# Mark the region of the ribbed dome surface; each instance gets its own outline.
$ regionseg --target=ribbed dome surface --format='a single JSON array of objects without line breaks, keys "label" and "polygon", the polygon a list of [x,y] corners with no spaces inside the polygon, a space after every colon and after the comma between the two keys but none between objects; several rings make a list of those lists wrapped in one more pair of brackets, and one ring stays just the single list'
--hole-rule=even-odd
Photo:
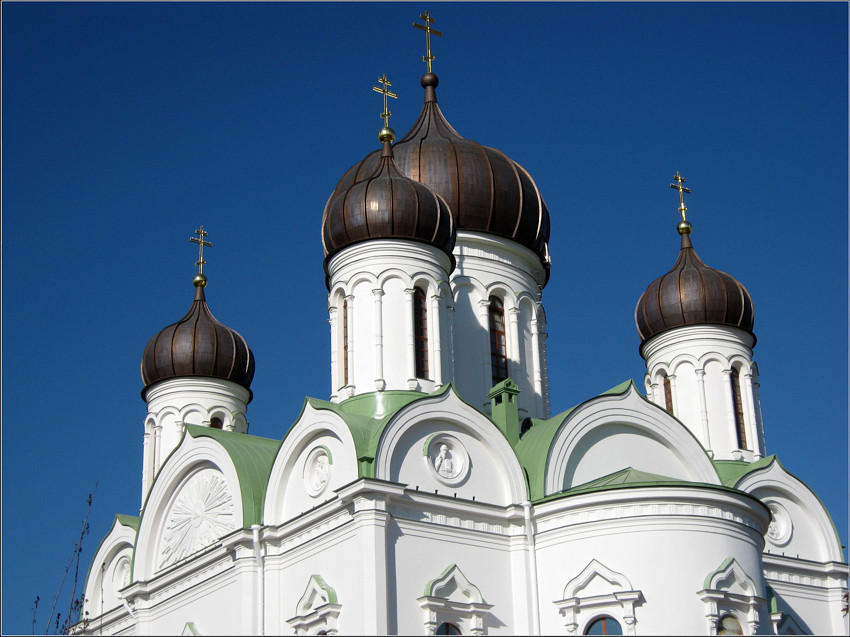
[{"label": "ribbed dome surface", "polygon": [[322,235],[327,264],[331,257],[345,247],[368,239],[389,238],[406,239],[428,243],[443,250],[454,263],[453,251],[456,233],[452,216],[445,201],[426,186],[405,176],[393,162],[393,148],[387,140],[371,171],[360,178],[350,181],[343,187],[338,187],[327,203],[323,216]]},{"label": "ribbed dome surface", "polygon": [[[435,92],[438,81],[436,75],[429,73],[422,77],[422,84],[425,89],[425,103],[418,119],[408,133],[392,147],[396,163],[405,175],[428,186],[448,203],[458,229],[488,233],[511,239],[536,252],[549,273],[548,243],[550,230],[548,209],[530,175],[502,152],[463,138],[447,121],[438,107]],[[372,173],[381,159],[377,150],[344,173],[334,193],[343,191]]]},{"label": "ribbed dome surface", "polygon": [[745,287],[729,274],[707,266],[696,254],[688,234],[682,234],[680,254],[672,269],[651,283],[640,298],[635,309],[635,318],[638,332],[642,343],[665,330],[681,326],[707,324],[723,324],[741,328],[752,333],[754,318],[753,301]]},{"label": "ribbed dome surface", "polygon": [[245,340],[239,333],[222,324],[213,317],[207,305],[203,287],[198,285],[193,303],[187,314],[179,321],[166,327],[151,338],[145,349],[141,365],[141,374],[146,389],[159,381],[178,377],[197,376],[211,377],[231,381],[249,389],[254,375],[255,367],[254,357]]}]

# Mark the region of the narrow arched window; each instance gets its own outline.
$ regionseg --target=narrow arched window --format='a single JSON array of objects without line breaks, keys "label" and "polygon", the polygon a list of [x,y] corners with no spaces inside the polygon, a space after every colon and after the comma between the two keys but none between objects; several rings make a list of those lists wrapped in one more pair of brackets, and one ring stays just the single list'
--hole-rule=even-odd
[{"label": "narrow arched window", "polygon": [[491,354],[492,383],[494,386],[508,377],[504,307],[502,300],[492,295],[489,299],[489,323]]},{"label": "narrow arched window", "polygon": [[223,422],[221,418],[216,416],[211,418],[210,423],[210,427],[216,429],[222,429],[223,427]]},{"label": "narrow arched window", "polygon": [[665,408],[671,415],[674,413],[673,404],[672,391],[670,378],[665,375],[663,383],[665,403]]},{"label": "narrow arched window", "polygon": [[414,290],[413,300],[414,310],[413,315],[415,342],[415,373],[417,378],[428,378],[429,371],[428,360],[428,337],[427,304],[425,292],[417,286]]},{"label": "narrow arched window", "polygon": [[462,634],[459,628],[454,624],[448,622],[444,622],[437,627],[435,634],[438,635],[460,635]]},{"label": "narrow arched window", "polygon": [[621,624],[614,619],[608,616],[602,616],[592,621],[586,629],[584,633],[586,635],[623,635]]},{"label": "narrow arched window", "polygon": [[348,299],[343,300],[342,324],[343,348],[342,346],[343,369],[343,385],[346,386],[348,385],[349,372],[348,365],[349,337],[348,330]]},{"label": "narrow arched window", "polygon": [[717,627],[717,635],[744,635],[743,630],[739,621],[731,614],[725,614],[718,620]]},{"label": "narrow arched window", "polygon": [[730,376],[734,415],[738,446],[739,449],[747,449],[747,445],[742,398],[739,373],[738,369],[733,367]]}]

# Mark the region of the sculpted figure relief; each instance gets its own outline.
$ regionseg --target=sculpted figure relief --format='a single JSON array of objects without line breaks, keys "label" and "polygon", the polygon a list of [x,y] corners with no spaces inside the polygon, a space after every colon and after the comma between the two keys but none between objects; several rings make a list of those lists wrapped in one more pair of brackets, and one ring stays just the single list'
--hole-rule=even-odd
[{"label": "sculpted figure relief", "polygon": [[451,455],[446,444],[440,445],[439,453],[434,463],[435,470],[442,476],[448,478],[455,477],[456,473]]}]

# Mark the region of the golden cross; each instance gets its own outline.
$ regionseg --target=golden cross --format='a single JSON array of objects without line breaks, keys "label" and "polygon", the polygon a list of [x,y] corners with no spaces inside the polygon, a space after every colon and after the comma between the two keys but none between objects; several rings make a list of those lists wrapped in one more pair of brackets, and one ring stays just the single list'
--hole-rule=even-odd
[{"label": "golden cross", "polygon": [[377,79],[379,83],[383,84],[383,88],[379,88],[373,85],[373,90],[383,94],[384,111],[380,115],[384,120],[384,126],[388,128],[388,119],[392,114],[388,109],[388,97],[397,98],[397,94],[389,91],[388,87],[393,84],[388,79],[385,73]]},{"label": "golden cross", "polygon": [[430,38],[431,34],[441,37],[443,34],[441,32],[431,28],[431,23],[435,22],[430,16],[430,14],[427,10],[424,15],[420,14],[419,18],[426,22],[424,26],[415,22],[413,24],[414,27],[426,32],[426,56],[423,56],[423,61],[427,62],[427,72],[432,73],[432,62],[435,58],[431,52],[431,47]]},{"label": "golden cross", "polygon": [[190,237],[190,242],[199,243],[199,259],[195,265],[199,267],[199,274],[203,274],[203,266],[206,262],[203,257],[203,250],[204,246],[209,247],[213,247],[212,243],[204,240],[204,237],[209,236],[202,225],[199,230],[195,230],[194,233],[198,235],[198,238]]},{"label": "golden cross", "polygon": [[686,221],[685,213],[688,209],[684,204],[684,199],[683,197],[684,193],[691,193],[691,189],[681,186],[686,181],[680,174],[678,170],[675,176],[676,184],[670,184],[670,187],[679,191],[680,204],[679,211],[682,217],[682,221]]}]

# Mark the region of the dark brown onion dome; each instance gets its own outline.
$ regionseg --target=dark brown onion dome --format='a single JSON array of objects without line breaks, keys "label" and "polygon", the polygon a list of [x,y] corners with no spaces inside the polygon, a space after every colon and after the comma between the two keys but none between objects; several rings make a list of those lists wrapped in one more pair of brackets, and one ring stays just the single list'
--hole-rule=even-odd
[{"label": "dark brown onion dome", "polygon": [[322,236],[325,253],[325,269],[333,256],[345,247],[370,239],[406,239],[430,244],[444,251],[449,257],[454,268],[453,252],[456,236],[454,223],[446,202],[426,186],[405,176],[395,164],[390,140],[385,138],[377,163],[366,176],[336,190],[325,207],[322,225]]},{"label": "dark brown onion dome", "polygon": [[676,262],[670,271],[650,284],[640,298],[635,309],[635,320],[642,344],[657,334],[672,328],[690,325],[711,324],[729,325],[743,329],[753,334],[754,310],[752,298],[744,286],[729,274],[707,266],[695,252],[688,232],[683,232],[680,223],[681,241],[681,251]]},{"label": "dark brown onion dome", "polygon": [[[447,201],[458,229],[488,233],[511,239],[535,252],[546,269],[547,280],[549,273],[548,243],[550,232],[549,211],[534,181],[523,168],[500,151],[463,138],[447,121],[437,104],[435,92],[438,81],[436,74],[428,73],[422,77],[422,85],[425,89],[425,102],[419,117],[407,134],[393,146],[396,165],[405,175],[426,185]],[[353,184],[373,173],[380,159],[379,151],[375,151],[353,166],[344,174],[336,188],[335,194],[346,190]]]},{"label": "dark brown onion dome", "polygon": [[141,367],[142,378],[145,385],[142,395],[155,383],[171,378],[199,376],[216,378],[234,382],[249,390],[255,371],[254,357],[244,338],[237,332],[216,320],[210,311],[205,300],[204,287],[207,279],[203,274],[195,277],[196,293],[191,308],[181,320],[164,328],[150,339],[144,351]]}]

